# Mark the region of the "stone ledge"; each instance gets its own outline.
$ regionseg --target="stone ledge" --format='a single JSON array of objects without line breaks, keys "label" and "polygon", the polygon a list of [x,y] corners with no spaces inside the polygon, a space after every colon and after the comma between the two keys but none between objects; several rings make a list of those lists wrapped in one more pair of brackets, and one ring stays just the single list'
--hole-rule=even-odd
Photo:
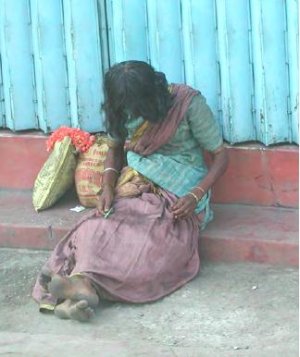
[{"label": "stone ledge", "polygon": [[[293,209],[251,206],[243,205],[234,205],[218,204],[213,206],[215,217],[214,221],[201,233],[200,242],[200,255],[204,260],[226,262],[254,262],[288,266],[298,266],[299,245],[298,240],[298,209]],[[78,204],[75,195],[71,192],[67,195],[53,208],[37,213],[33,209],[31,202],[31,191],[16,191],[1,191],[0,200],[0,247],[39,249],[52,249],[85,212],[78,213],[68,210]]]},{"label": "stone ledge", "polygon": [[[298,207],[299,200],[298,175],[299,169],[298,147],[294,145],[288,145],[272,147],[267,147],[257,144],[235,146],[226,146],[230,160],[228,169],[221,179],[216,184],[213,191],[213,203],[234,203],[281,207]],[[37,174],[48,156],[45,143],[48,136],[37,132],[17,134],[7,131],[0,131],[0,146],[1,158],[0,189],[32,189]]]}]

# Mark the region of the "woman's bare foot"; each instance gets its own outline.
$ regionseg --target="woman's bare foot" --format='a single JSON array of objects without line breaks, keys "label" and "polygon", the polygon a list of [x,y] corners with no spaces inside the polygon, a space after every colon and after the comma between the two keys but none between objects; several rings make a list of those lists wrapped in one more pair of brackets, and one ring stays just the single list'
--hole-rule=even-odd
[{"label": "woman's bare foot", "polygon": [[39,278],[39,282],[42,287],[47,290],[48,290],[48,283],[51,281],[53,274],[48,268],[44,267],[43,267],[40,273]]},{"label": "woman's bare foot", "polygon": [[48,284],[48,290],[52,295],[58,299],[77,301],[86,300],[89,307],[93,308],[97,306],[99,302],[99,298],[95,290],[87,277],[81,276],[76,275],[71,277],[64,277],[57,275],[53,275],[51,280]]},{"label": "woman's bare foot", "polygon": [[93,316],[94,318],[94,310],[90,307],[89,306],[87,301],[85,300],[81,300],[77,302],[71,301],[69,298],[62,303],[56,306],[54,310],[54,314],[58,317],[62,319],[71,319],[76,320],[81,322],[85,322],[89,321]]}]

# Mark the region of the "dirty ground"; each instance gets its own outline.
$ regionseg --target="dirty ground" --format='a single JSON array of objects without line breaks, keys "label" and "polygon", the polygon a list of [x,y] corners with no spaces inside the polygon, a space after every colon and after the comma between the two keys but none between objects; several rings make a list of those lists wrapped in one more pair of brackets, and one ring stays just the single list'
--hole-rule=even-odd
[{"label": "dirty ground", "polygon": [[284,267],[276,267],[254,264],[228,264],[203,262],[201,272],[195,280],[173,294],[156,303],[139,305],[103,302],[97,311],[95,319],[89,324],[66,320],[60,320],[52,315],[44,315],[38,312],[37,305],[32,301],[30,294],[36,275],[50,252],[10,249],[0,249],[0,279],[2,288],[0,292],[0,356],[26,356],[35,357],[70,356],[133,357],[137,356],[172,357],[298,357],[298,270]]}]

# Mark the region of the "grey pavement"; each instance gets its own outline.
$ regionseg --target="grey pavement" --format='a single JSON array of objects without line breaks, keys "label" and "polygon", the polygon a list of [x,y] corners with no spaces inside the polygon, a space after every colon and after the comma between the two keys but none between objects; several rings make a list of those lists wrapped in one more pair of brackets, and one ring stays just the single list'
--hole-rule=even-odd
[{"label": "grey pavement", "polygon": [[53,315],[45,315],[38,312],[37,305],[32,301],[30,294],[36,275],[50,252],[10,249],[0,249],[0,279],[1,283],[0,298],[0,356],[14,356],[47,357],[58,356],[69,357],[94,356],[109,357],[113,356],[128,357],[142,356],[183,357],[295,357],[299,356],[298,347],[298,269],[252,264],[228,264],[203,262],[201,272],[198,277],[181,289],[169,296],[155,303],[139,305],[102,302],[97,311],[94,320],[89,323],[80,323],[76,321],[60,320]]}]

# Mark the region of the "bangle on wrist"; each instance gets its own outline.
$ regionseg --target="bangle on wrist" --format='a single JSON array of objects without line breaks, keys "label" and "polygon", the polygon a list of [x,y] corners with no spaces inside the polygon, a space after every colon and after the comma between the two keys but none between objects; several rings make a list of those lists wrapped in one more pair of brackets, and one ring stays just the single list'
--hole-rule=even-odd
[{"label": "bangle on wrist", "polygon": [[189,195],[193,196],[196,201],[197,204],[199,201],[199,197],[198,199],[197,195],[192,192],[188,192]]},{"label": "bangle on wrist", "polygon": [[108,171],[112,171],[118,174],[119,174],[119,171],[114,168],[110,167],[108,167],[104,169],[103,172],[104,173]]},{"label": "bangle on wrist", "polygon": [[206,192],[201,186],[197,186],[193,188],[196,190],[197,190],[197,189],[201,191],[203,194],[203,195],[207,193]]}]

